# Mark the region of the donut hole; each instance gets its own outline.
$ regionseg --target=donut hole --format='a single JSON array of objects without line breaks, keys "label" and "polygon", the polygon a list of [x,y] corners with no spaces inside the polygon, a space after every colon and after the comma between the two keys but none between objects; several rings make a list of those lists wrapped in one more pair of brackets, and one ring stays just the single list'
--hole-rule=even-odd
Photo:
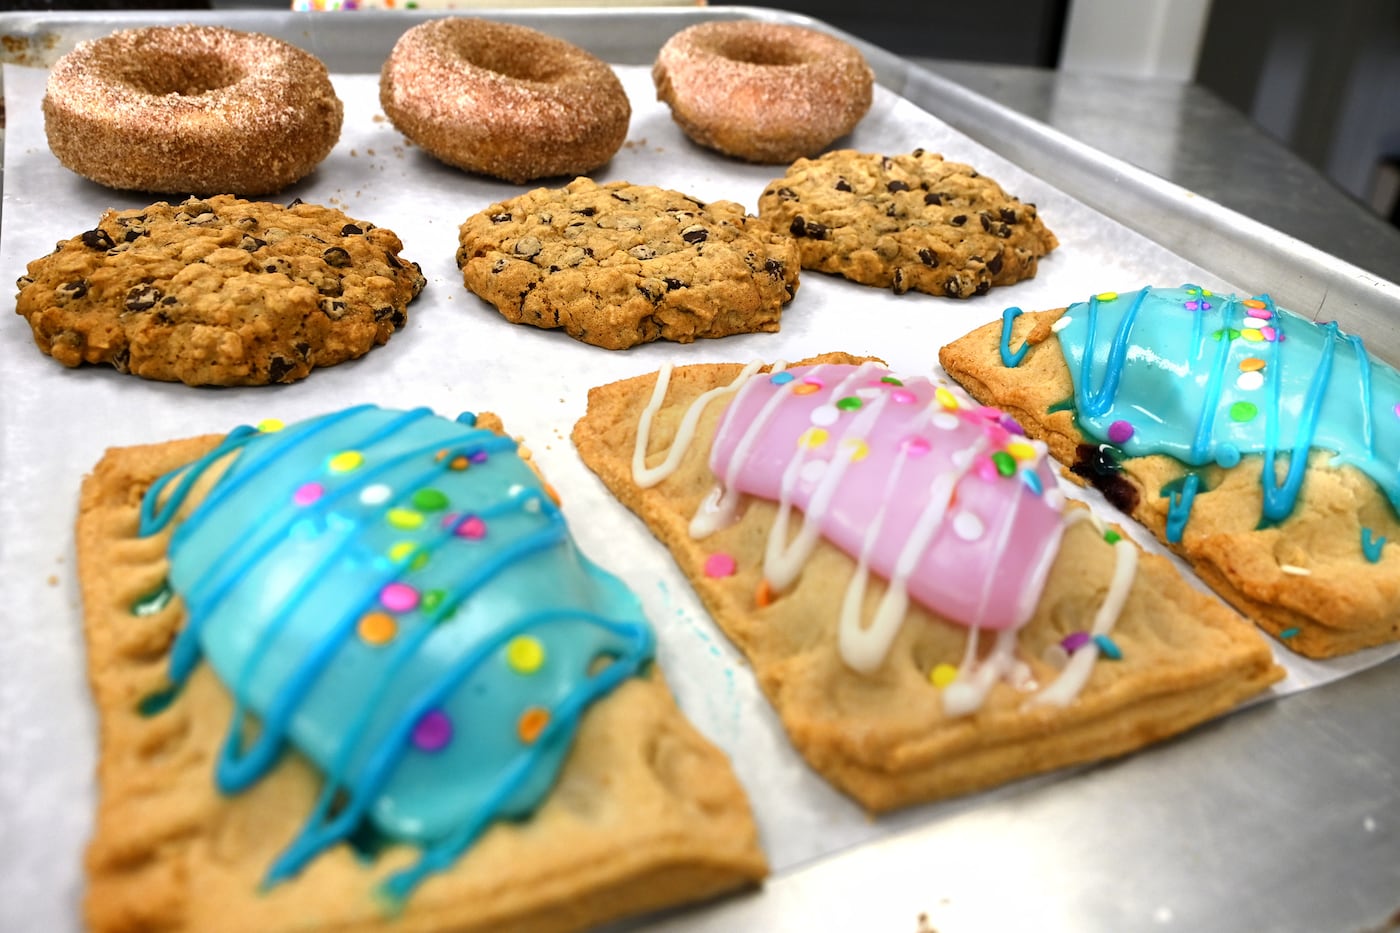
[{"label": "donut hole", "polygon": [[145,58],[138,62],[132,62],[123,70],[122,79],[140,92],[156,96],[174,95],[192,97],[230,87],[243,79],[246,73],[242,67],[228,59],[205,53],[195,53],[183,55],[167,55]]},{"label": "donut hole", "polygon": [[551,57],[547,48],[513,48],[504,43],[492,44],[481,44],[470,41],[458,41],[455,52],[472,65],[495,73],[512,80],[547,83],[553,81],[565,73],[567,69],[565,64]]},{"label": "donut hole", "polygon": [[759,39],[746,41],[742,36],[718,40],[713,51],[717,56],[742,64],[771,67],[790,67],[804,65],[816,60],[816,56],[790,42]]}]

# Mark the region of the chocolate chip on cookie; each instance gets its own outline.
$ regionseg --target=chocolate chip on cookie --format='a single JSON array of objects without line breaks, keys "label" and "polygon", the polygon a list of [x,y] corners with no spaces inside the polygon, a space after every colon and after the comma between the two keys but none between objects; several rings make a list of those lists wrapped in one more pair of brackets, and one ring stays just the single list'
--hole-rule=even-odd
[{"label": "chocolate chip on cookie", "polygon": [[688,343],[697,338],[778,330],[782,308],[798,288],[799,258],[794,240],[728,201],[705,204],[682,193],[620,182],[602,185],[581,177],[562,189],[540,189],[484,209],[461,225],[457,260],[467,288],[495,306],[510,322],[563,329],[577,340],[613,350],[659,339]]},{"label": "chocolate chip on cookie", "polygon": [[838,274],[859,283],[893,288],[897,294],[913,290],[960,299],[984,294],[993,286],[1010,284],[1035,276],[1038,260],[1059,244],[1037,215],[1036,208],[1007,194],[997,183],[962,164],[945,161],[942,156],[917,149],[909,155],[887,156],[842,150],[795,162],[782,179],[772,181],[759,199],[759,215],[798,240],[803,268]]},{"label": "chocolate chip on cookie", "polygon": [[145,378],[199,385],[257,385],[297,381],[314,369],[356,358],[383,343],[406,321],[405,308],[426,283],[417,265],[400,259],[401,240],[391,231],[352,219],[334,209],[298,202],[287,207],[220,196],[104,213],[97,227],[60,243],[54,253],[30,263],[19,283],[17,311],[30,322],[38,348],[68,366],[99,362]]}]

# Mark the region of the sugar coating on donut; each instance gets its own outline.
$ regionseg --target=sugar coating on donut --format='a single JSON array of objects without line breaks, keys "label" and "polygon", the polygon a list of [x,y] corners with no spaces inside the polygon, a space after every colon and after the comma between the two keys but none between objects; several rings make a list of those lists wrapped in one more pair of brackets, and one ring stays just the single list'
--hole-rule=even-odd
[{"label": "sugar coating on donut", "polygon": [[465,170],[518,183],[546,177],[586,174],[608,162],[625,139],[631,111],[625,91],[609,65],[575,45],[526,27],[472,18],[438,19],[415,26],[399,39],[381,72],[380,105],[398,130],[439,160]]},{"label": "sugar coating on donut", "polygon": [[874,75],[856,47],[825,33],[799,26],[748,21],[723,21],[698,24],[673,35],[660,50],[652,71],[659,99],[668,104],[678,125],[691,140],[708,148],[757,163],[783,163],[819,153],[829,144],[850,132],[871,107]]},{"label": "sugar coating on donut", "polygon": [[100,184],[119,189],[202,195],[231,193],[247,196],[272,193],[309,174],[329,153],[339,138],[344,111],[322,62],[310,53],[270,36],[213,26],[182,25],[125,30],[80,43],[53,66],[42,107],[50,150],[69,169]]}]

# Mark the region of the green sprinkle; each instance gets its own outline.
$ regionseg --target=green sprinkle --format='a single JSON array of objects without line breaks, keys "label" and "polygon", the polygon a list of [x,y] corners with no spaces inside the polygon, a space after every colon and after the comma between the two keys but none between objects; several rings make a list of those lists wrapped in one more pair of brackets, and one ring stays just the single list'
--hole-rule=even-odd
[{"label": "green sprinkle", "polygon": [[1109,529],[1105,531],[1103,538],[1108,544],[1115,544],[1123,538],[1116,530]]},{"label": "green sprinkle", "polygon": [[1229,410],[1229,415],[1232,420],[1238,422],[1247,422],[1253,420],[1258,413],[1258,407],[1252,403],[1243,401],[1232,404]]},{"label": "green sprinkle", "polygon": [[448,498],[442,491],[432,488],[425,488],[417,491],[413,494],[411,501],[415,508],[424,511],[437,511],[446,508],[449,502]]},{"label": "green sprinkle", "polygon": [[998,451],[991,455],[992,462],[996,467],[999,474],[1004,477],[1011,477],[1016,471],[1016,461],[1010,454],[1004,451]]},{"label": "green sprinkle", "polygon": [[1116,644],[1107,634],[1098,634],[1093,636],[1094,642],[1099,649],[1103,656],[1110,660],[1121,660],[1123,656],[1121,649]]},{"label": "green sprinkle", "polygon": [[835,404],[838,409],[844,411],[852,411],[860,409],[863,405],[862,400],[856,397],[849,396],[838,400]]},{"label": "green sprinkle", "polygon": [[1279,636],[1283,640],[1291,639],[1298,635],[1301,630],[1297,627],[1291,627],[1280,631]]},{"label": "green sprinkle", "polygon": [[160,713],[170,706],[179,693],[179,686],[172,685],[142,697],[138,703],[137,708],[139,714],[144,717],[151,717]]},{"label": "green sprinkle", "polygon": [[1232,341],[1239,338],[1242,334],[1239,330],[1232,328],[1213,331],[1212,336],[1213,340],[1220,341],[1223,336]]},{"label": "green sprinkle", "polygon": [[879,380],[883,383],[890,384],[896,386],[903,386],[903,382],[899,379],[893,376],[886,376]]},{"label": "green sprinkle", "polygon": [[445,597],[445,591],[438,589],[430,589],[422,593],[420,605],[422,610],[426,612],[432,612],[442,603]]}]

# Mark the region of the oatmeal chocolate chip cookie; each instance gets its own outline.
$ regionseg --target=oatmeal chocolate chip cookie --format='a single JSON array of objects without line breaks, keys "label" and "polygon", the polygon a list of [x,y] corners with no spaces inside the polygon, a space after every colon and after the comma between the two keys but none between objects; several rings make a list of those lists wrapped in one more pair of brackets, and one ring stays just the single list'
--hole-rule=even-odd
[{"label": "oatmeal chocolate chip cookie", "polygon": [[1035,276],[1038,260],[1059,243],[1038,217],[1035,207],[1008,195],[998,184],[968,166],[943,160],[943,156],[918,149],[907,155],[885,156],[842,150],[795,162],[783,178],[770,183],[759,200],[759,215],[797,238],[804,268],[838,274],[862,284],[891,287],[897,294],[913,290],[960,299],[985,294],[992,286],[1011,284]]},{"label": "oatmeal chocolate chip cookie", "polygon": [[489,207],[462,224],[457,261],[468,289],[494,305],[510,322],[562,329],[578,340],[608,349],[623,349],[659,338],[687,343],[699,337],[778,331],[782,306],[793,297],[798,287],[799,259],[795,242],[730,201],[704,203],[678,192],[620,182],[602,185],[581,177],[562,189],[540,189]]},{"label": "oatmeal chocolate chip cookie", "polygon": [[403,244],[392,231],[350,218],[337,210],[297,201],[286,207],[222,196],[104,213],[96,227],[58,244],[53,253],[30,263],[19,284],[17,311],[29,321],[38,348],[69,367],[100,362],[144,378],[198,385],[256,385],[296,382],[315,368],[356,358],[383,343],[406,321],[406,307],[426,283],[417,264],[398,257]]}]

